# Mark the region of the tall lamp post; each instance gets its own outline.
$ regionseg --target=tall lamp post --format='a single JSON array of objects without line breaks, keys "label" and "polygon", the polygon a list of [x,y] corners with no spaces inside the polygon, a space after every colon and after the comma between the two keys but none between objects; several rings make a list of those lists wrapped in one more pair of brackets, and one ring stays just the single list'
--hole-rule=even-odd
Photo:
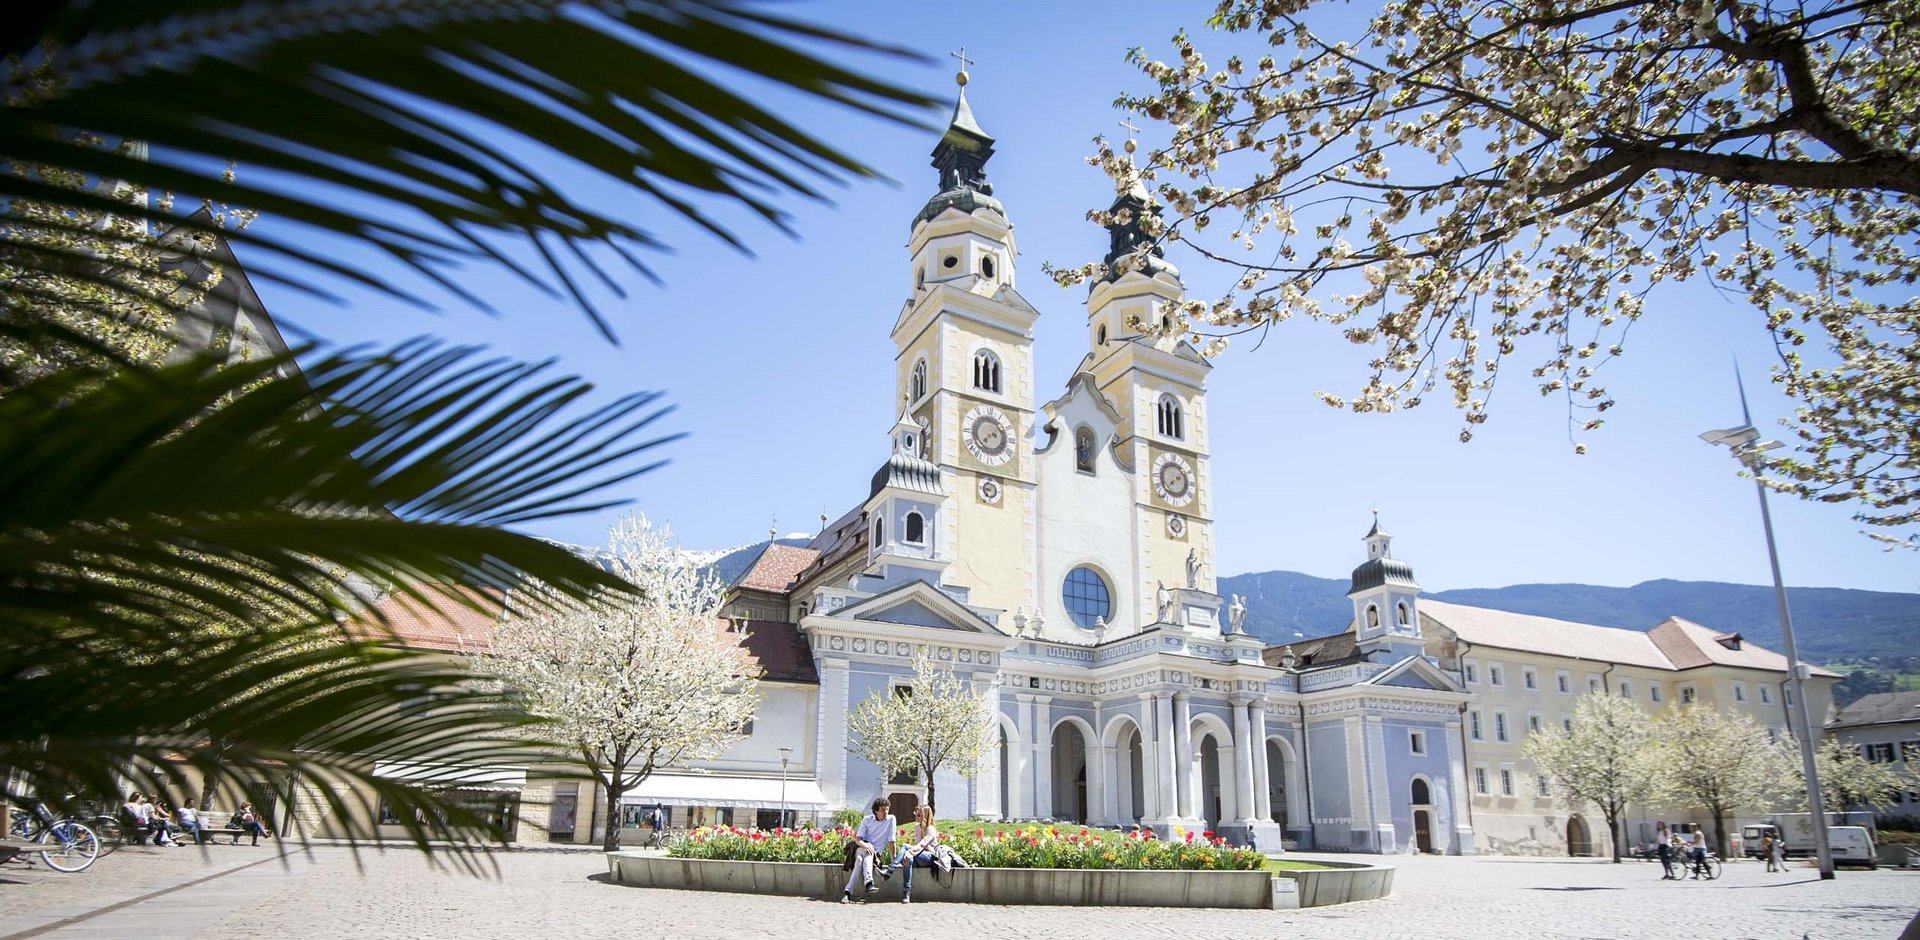
[{"label": "tall lamp post", "polygon": [[1781,446],[1778,441],[1764,440],[1753,425],[1742,385],[1740,393],[1744,424],[1733,428],[1705,432],[1699,436],[1710,444],[1727,446],[1738,461],[1754,475],[1789,669],[1788,687],[1800,727],[1797,737],[1802,761],[1820,875],[1822,879],[1834,879],[1835,870],[1829,844],[1822,792],[1817,770],[1811,721],[1802,681],[1808,671],[1798,655],[1769,512],[1766,488],[1761,478],[1765,451]]},{"label": "tall lamp post", "polygon": [[786,815],[787,811],[787,777],[792,747],[780,747],[782,773],[781,782],[779,827],[787,827]]}]

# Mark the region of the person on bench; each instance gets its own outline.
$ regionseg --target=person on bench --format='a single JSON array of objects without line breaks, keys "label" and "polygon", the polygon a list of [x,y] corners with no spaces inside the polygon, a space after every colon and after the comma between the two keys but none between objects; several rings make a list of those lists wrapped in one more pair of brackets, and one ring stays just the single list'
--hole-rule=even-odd
[{"label": "person on bench", "polygon": [[176,810],[175,817],[176,823],[184,833],[190,836],[195,844],[204,844],[207,840],[207,834],[205,822],[201,819],[198,811],[189,804],[179,804]]},{"label": "person on bench", "polygon": [[[235,814],[229,826],[252,834],[252,844],[257,846],[262,835],[272,839],[272,833],[266,829],[258,817],[251,802],[245,802]],[[235,833],[232,844],[238,844],[240,833]]]}]

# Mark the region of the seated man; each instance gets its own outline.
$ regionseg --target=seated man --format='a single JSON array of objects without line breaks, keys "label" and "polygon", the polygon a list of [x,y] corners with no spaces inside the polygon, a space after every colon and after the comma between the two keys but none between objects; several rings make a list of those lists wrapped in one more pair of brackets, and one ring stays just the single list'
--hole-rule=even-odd
[{"label": "seated man", "polygon": [[851,903],[854,886],[863,882],[865,893],[870,894],[875,890],[873,875],[874,862],[895,840],[895,822],[888,813],[889,804],[885,798],[876,798],[872,805],[872,815],[862,820],[854,838],[855,852],[840,903]]}]

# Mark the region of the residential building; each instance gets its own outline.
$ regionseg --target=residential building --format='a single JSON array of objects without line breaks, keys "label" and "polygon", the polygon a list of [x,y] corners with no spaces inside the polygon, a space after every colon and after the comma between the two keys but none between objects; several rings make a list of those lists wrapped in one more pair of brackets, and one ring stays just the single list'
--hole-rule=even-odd
[{"label": "residential building", "polygon": [[[1869,694],[1839,709],[1827,726],[1828,733],[1849,744],[1867,761],[1893,765],[1912,779],[1920,779],[1920,690]],[[1879,814],[1920,820],[1920,789],[1900,793],[1891,805],[1880,807]]]}]

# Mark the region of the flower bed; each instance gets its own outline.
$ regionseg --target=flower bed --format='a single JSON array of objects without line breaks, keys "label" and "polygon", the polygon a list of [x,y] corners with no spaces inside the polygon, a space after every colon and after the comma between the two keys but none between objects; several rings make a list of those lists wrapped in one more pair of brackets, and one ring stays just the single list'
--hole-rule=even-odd
[{"label": "flower bed", "polygon": [[[1037,826],[989,833],[983,828],[942,832],[940,839],[970,865],[979,868],[1104,870],[1181,870],[1252,871],[1262,869],[1264,855],[1251,849],[1230,846],[1210,832],[1194,833],[1175,828],[1173,840],[1160,840],[1147,833],[1103,839],[1098,832],[1084,827]],[[776,829],[769,831],[725,826],[699,828],[667,848],[670,857],[712,860],[839,863],[852,832],[843,828],[825,831]]]}]

